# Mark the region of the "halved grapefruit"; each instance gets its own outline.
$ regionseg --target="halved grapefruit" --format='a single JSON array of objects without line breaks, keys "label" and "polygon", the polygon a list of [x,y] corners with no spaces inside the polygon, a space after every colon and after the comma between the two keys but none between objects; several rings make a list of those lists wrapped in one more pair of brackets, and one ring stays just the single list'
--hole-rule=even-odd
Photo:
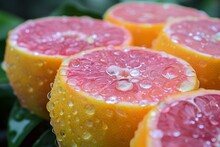
[{"label": "halved grapefruit", "polygon": [[197,17],[208,17],[205,13],[192,8],[185,7],[173,4],[163,3],[141,2],[129,2],[127,3],[121,3],[114,6],[108,9],[104,16],[104,19],[112,23],[116,24],[120,26],[124,26],[130,31],[133,36],[134,40],[134,45],[141,46],[151,47],[152,43],[152,42],[157,36],[167,22],[172,19],[177,18],[190,16]]},{"label": "halved grapefruit", "polygon": [[23,107],[27,108],[36,114],[45,118],[50,118],[46,109],[46,104],[48,101],[47,94],[51,89],[50,85],[54,80],[57,71],[64,57],[86,50],[96,47],[114,45],[116,46],[121,45],[128,45],[132,43],[131,35],[124,29],[100,20],[96,20],[88,17],[49,17],[45,18],[27,21],[19,26],[9,33],[9,36],[7,42],[7,48],[3,65],[15,93],[18,97]]},{"label": "halved grapefruit", "polygon": [[212,18],[207,19],[203,18],[188,18],[184,19],[176,20],[170,23],[165,27],[156,40],[153,46],[154,49],[166,52],[172,54],[181,58],[189,62],[193,67],[195,69],[202,88],[215,89],[220,89],[220,30],[220,20]]},{"label": "halved grapefruit", "polygon": [[214,90],[207,90],[202,89],[180,94],[167,99],[149,112],[144,118],[142,122],[139,125],[138,129],[135,133],[135,137],[131,141],[130,146],[133,147],[196,147],[218,147],[220,143],[219,134],[220,136],[220,91]]},{"label": "halved grapefruit", "polygon": [[129,146],[129,141],[133,136],[139,122],[147,112],[159,102],[163,100],[168,96],[174,94],[193,90],[198,88],[198,81],[195,72],[187,62],[162,52],[153,51],[143,47],[105,47],[79,53],[63,61],[56,77],[51,93],[51,98],[46,107],[50,113],[51,121],[53,128],[60,146],[69,146],[73,145],[84,146],[103,146],[107,147],[120,146]]}]

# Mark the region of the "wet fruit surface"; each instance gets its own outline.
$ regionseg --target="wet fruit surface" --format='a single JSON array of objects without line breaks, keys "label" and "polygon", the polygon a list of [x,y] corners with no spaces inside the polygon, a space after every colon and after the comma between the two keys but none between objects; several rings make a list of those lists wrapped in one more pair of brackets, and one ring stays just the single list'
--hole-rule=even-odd
[{"label": "wet fruit surface", "polygon": [[164,23],[166,22],[170,19],[181,17],[192,16],[196,16],[194,17],[201,16],[205,16],[205,13],[199,11],[194,9],[176,5],[172,4],[164,4],[154,3],[150,3],[138,2],[140,3],[134,2],[132,2],[128,3],[120,4],[117,6],[115,6],[114,10],[111,15],[118,17],[116,18],[124,21],[128,21],[134,23],[145,24],[143,23],[152,24]]},{"label": "wet fruit surface", "polygon": [[188,17],[186,16],[199,17],[206,17],[208,16],[204,13],[195,9],[190,8],[177,5],[173,4],[168,4],[144,2],[129,2],[127,3],[121,3],[112,7],[108,10],[104,16],[105,20],[118,25],[120,26],[124,26],[130,31],[133,36],[134,40],[134,45],[141,46],[151,47],[152,45],[153,40],[157,37],[159,33],[163,28],[166,23],[170,20],[177,18]]},{"label": "wet fruit surface", "polygon": [[[146,133],[146,138],[143,139],[146,140],[146,144],[150,145],[169,146],[215,146],[219,146],[219,137],[220,119],[219,115],[220,111],[220,91],[204,90],[197,90],[199,91],[192,92],[188,94],[183,94],[176,97],[168,102],[163,103],[156,109],[149,113],[148,118],[146,117],[141,125],[147,124],[148,129]],[[133,146],[136,146],[138,142],[138,138],[132,140]],[[136,133],[136,137],[141,134],[141,126]],[[149,134],[149,138],[147,137]]]},{"label": "wet fruit surface", "polygon": [[114,45],[126,45],[131,44],[131,36],[127,31],[123,29],[100,20],[96,20],[88,17],[50,17],[27,21],[11,31],[7,43],[7,47],[3,67],[5,70],[15,93],[18,97],[22,106],[28,109],[38,115],[45,118],[49,118],[46,108],[46,103],[48,102],[47,95],[51,89],[50,85],[54,80],[57,70],[59,67],[64,56],[68,56],[79,52],[83,50],[87,50],[97,46]]},{"label": "wet fruit surface", "polygon": [[133,136],[138,123],[149,110],[155,106],[158,102],[175,93],[197,89],[198,85],[194,70],[184,61],[160,52],[151,51],[145,48],[137,47],[107,47],[105,48],[100,48],[90,51],[82,52],[63,61],[56,78],[51,93],[50,100],[47,105],[47,108],[50,113],[51,123],[53,127],[59,143],[62,146],[78,145],[79,146],[128,146],[130,140]]},{"label": "wet fruit surface", "polygon": [[220,27],[220,23],[219,19],[191,18],[181,19],[168,24],[165,28],[160,34],[154,43],[153,48],[157,50],[164,51],[179,57],[189,62],[193,67],[195,69],[202,88],[215,89],[220,89],[220,81],[219,77],[220,71],[217,67],[220,67],[220,53],[219,48],[220,44],[219,37]]}]

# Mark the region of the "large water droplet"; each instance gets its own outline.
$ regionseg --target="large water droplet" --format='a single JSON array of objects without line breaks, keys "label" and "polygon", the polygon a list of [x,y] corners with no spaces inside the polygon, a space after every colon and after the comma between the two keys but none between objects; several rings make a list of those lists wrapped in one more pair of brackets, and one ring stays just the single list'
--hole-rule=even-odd
[{"label": "large water droplet", "polygon": [[185,73],[187,77],[188,76],[191,77],[196,76],[195,72],[193,70],[189,68],[188,68]]},{"label": "large water droplet", "polygon": [[177,77],[178,76],[177,69],[175,67],[171,66],[170,66],[166,68],[165,68],[162,73],[162,76],[167,79],[172,79]]},{"label": "large water droplet", "polygon": [[127,80],[121,80],[119,81],[118,81],[116,85],[116,89],[120,90],[121,91],[125,91],[123,92],[131,90],[133,87],[133,83]]},{"label": "large water droplet", "polygon": [[158,139],[159,139],[163,137],[163,132],[161,130],[157,129],[150,131],[150,134],[153,138]]},{"label": "large water droplet", "polygon": [[111,76],[115,76],[119,75],[119,74],[121,70],[121,68],[117,66],[113,65],[109,66],[106,70],[106,72]]},{"label": "large water droplet", "polygon": [[95,111],[95,109],[93,105],[89,104],[88,103],[85,107],[85,110],[88,115],[94,115]]},{"label": "large water droplet", "polygon": [[85,140],[89,140],[92,136],[88,131],[86,131],[82,134],[82,138]]},{"label": "large water droplet", "polygon": [[177,87],[177,90],[183,92],[185,92],[193,89],[194,85],[195,86],[193,82],[189,81],[185,81],[181,83],[179,87]]}]

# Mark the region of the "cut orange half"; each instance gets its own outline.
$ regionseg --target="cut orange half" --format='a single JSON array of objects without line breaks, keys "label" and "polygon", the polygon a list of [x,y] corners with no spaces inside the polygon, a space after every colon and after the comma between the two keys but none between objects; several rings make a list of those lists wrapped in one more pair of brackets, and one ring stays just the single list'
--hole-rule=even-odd
[{"label": "cut orange half", "polygon": [[157,107],[152,110],[145,116],[143,120],[139,125],[138,129],[135,133],[135,137],[131,141],[130,147],[184,147],[193,146],[204,147],[208,146],[217,147],[219,146],[219,139],[220,131],[219,133],[220,125],[220,91],[214,90],[205,90],[201,89],[198,90],[181,94],[171,97],[163,102]]},{"label": "cut orange half", "polygon": [[207,15],[203,12],[194,9],[173,4],[169,4],[146,2],[129,2],[127,3],[121,3],[114,6],[108,9],[104,16],[104,19],[112,23],[117,24],[117,25],[126,27],[129,30],[133,36],[134,40],[134,45],[141,46],[151,47],[152,43],[152,42],[158,35],[158,34],[169,20],[176,18],[191,16],[196,17],[207,17]]},{"label": "cut orange half", "polygon": [[15,93],[23,106],[36,114],[45,118],[49,118],[46,108],[46,103],[48,102],[47,93],[51,90],[50,85],[54,80],[57,71],[64,57],[86,50],[96,47],[114,45],[116,46],[121,45],[128,45],[132,43],[131,35],[124,29],[100,20],[96,20],[88,17],[49,17],[40,19],[27,21],[19,26],[9,33],[9,36],[7,42],[7,47],[3,66]]},{"label": "cut orange half", "polygon": [[220,51],[220,19],[188,18],[186,19],[182,19],[174,21],[167,25],[164,29],[160,34],[152,47],[156,50],[164,51],[179,57],[189,62],[197,72],[198,78],[201,84],[201,87],[211,89],[220,89],[220,67]]},{"label": "cut orange half", "polygon": [[46,107],[50,113],[51,121],[53,128],[60,146],[69,146],[73,145],[84,146],[103,146],[107,147],[120,146],[129,146],[129,141],[133,136],[138,124],[146,113],[159,102],[165,99],[166,97],[174,94],[193,90],[198,88],[198,81],[194,71],[188,63],[182,60],[162,52],[153,51],[145,48],[137,47],[105,47],[79,53],[64,60],[57,74],[51,93],[51,98]]}]

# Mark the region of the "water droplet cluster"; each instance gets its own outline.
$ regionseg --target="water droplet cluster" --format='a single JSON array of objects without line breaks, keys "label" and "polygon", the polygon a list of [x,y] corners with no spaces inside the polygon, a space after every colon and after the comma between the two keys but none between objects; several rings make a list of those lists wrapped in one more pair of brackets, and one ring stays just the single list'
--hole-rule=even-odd
[{"label": "water droplet cluster", "polygon": [[[189,65],[185,65],[173,58],[166,55],[162,55],[142,49],[137,49],[125,48],[122,50],[115,49],[111,47],[107,48],[103,51],[99,51],[99,50],[89,53],[84,54],[78,58],[72,59],[69,64],[67,70],[65,66],[60,70],[60,74],[68,77],[67,83],[72,86],[76,90],[83,91],[93,96],[98,100],[104,101],[109,104],[114,104],[120,102],[129,102],[142,105],[152,104],[158,103],[162,99],[168,95],[179,92],[188,91],[193,88],[195,84],[193,79],[196,76],[194,70]],[[145,97],[149,98],[147,101]]]},{"label": "water droplet cluster", "polygon": [[[199,52],[207,54],[213,56],[220,56],[220,52],[219,48],[220,44],[220,21],[207,19],[203,19],[199,20],[188,20],[177,22],[171,25],[167,29],[171,39],[174,43],[177,43],[188,47]],[[201,66],[205,66],[208,64],[202,64],[201,62]]]},{"label": "water droplet cluster", "polygon": [[117,46],[123,44],[128,37],[125,31],[117,27],[105,22],[86,17],[79,17],[81,18],[73,17],[55,17],[51,18],[47,18],[30,21],[26,22],[23,26],[19,27],[16,31],[13,31],[11,37],[10,36],[11,42],[15,45],[33,52],[34,55],[44,54],[45,55],[58,55],[65,56],[77,53],[84,50],[90,49],[96,47],[104,46],[113,45]]},{"label": "water droplet cluster", "polygon": [[185,146],[189,145],[193,142],[196,142],[196,145],[201,146],[214,146],[220,142],[219,133],[220,135],[220,115],[219,117],[220,109],[220,95],[216,94],[205,94],[205,95],[188,98],[188,100],[182,100],[165,105],[161,106],[160,115],[158,119],[157,128],[151,131],[150,134],[153,138],[160,138],[163,146],[170,145],[170,143],[176,146],[180,146],[184,144]]}]

